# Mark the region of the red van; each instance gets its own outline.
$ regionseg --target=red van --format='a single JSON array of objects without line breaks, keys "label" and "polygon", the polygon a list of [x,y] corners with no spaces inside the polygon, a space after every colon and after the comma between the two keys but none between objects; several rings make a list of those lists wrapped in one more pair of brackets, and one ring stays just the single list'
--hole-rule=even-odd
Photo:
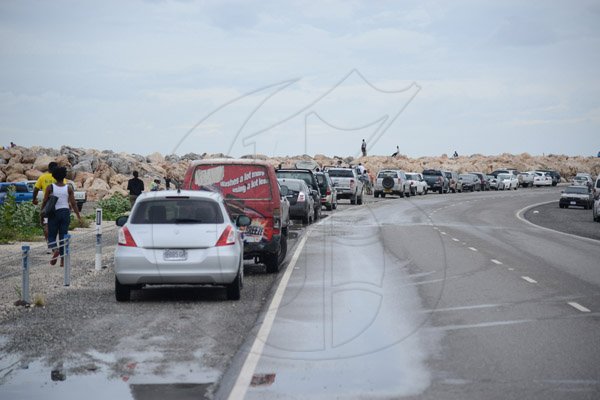
[{"label": "red van", "polygon": [[287,252],[287,227],[282,227],[281,201],[277,179],[273,166],[264,161],[245,159],[211,159],[193,161],[186,172],[182,189],[218,191],[222,194],[231,217],[235,220],[239,215],[244,214],[251,218],[251,225],[247,227],[242,227],[244,242],[244,259],[253,259],[265,264],[268,273],[278,272]]}]

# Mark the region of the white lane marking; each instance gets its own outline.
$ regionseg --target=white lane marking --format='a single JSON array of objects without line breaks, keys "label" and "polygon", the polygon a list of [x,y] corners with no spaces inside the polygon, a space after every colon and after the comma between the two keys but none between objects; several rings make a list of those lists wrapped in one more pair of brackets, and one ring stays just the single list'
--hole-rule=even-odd
[{"label": "white lane marking", "polygon": [[452,238],[453,241],[457,242],[461,241],[460,240],[456,238]]},{"label": "white lane marking", "polygon": [[592,311],[576,302],[568,302],[567,304],[582,312],[588,313]]},{"label": "white lane marking", "polygon": [[475,252],[479,251],[477,249],[473,247],[469,247],[469,249]]},{"label": "white lane marking", "polygon": [[509,271],[513,271],[516,269],[512,268],[508,268]]},{"label": "white lane marking", "polygon": [[538,283],[537,281],[527,276],[521,276],[521,278],[530,283]]},{"label": "white lane marking", "polygon": [[472,324],[458,325],[450,325],[434,327],[425,329],[435,331],[447,331],[464,329],[483,328],[501,326],[533,322],[536,320],[527,319],[525,320],[512,320],[489,322]]},{"label": "white lane marking", "polygon": [[502,265],[503,263],[500,261],[495,259],[491,259],[491,262],[498,265]]},{"label": "white lane marking", "polygon": [[279,307],[282,301],[284,292],[303,248],[309,236],[310,230],[308,230],[298,246],[280,282],[268,308],[264,319],[236,381],[228,397],[229,400],[244,399],[259,361],[271,330]]},{"label": "white lane marking", "polygon": [[442,231],[440,233],[443,235],[447,235],[447,233]]},{"label": "white lane marking", "polygon": [[432,228],[435,230],[439,230],[439,228],[435,226]]}]

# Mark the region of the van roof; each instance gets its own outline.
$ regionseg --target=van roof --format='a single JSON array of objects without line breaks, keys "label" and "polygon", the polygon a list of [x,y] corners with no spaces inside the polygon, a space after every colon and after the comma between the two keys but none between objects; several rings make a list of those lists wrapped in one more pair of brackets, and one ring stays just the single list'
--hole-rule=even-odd
[{"label": "van roof", "polygon": [[214,159],[195,160],[191,162],[190,166],[193,167],[200,165],[211,165],[215,164],[224,165],[238,165],[242,164],[247,165],[261,165],[266,167],[273,165],[268,162],[263,160],[251,159],[244,159],[222,158],[216,158]]}]

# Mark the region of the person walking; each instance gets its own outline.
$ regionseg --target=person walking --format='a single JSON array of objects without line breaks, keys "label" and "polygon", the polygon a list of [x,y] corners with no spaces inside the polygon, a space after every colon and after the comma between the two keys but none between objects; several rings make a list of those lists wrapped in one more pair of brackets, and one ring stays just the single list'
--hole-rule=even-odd
[{"label": "person walking", "polygon": [[[40,192],[44,195],[47,187],[56,182],[52,174],[53,170],[59,166],[56,162],[53,161],[48,164],[48,171],[40,176],[37,180],[34,186],[32,203],[37,206],[38,202],[38,195]],[[40,211],[40,223],[43,229],[45,240],[49,239],[48,238],[48,218],[46,217]]]},{"label": "person walking", "polygon": [[363,139],[362,142],[361,146],[362,156],[367,156],[367,145],[365,139]]},{"label": "person walking", "polygon": [[132,179],[128,180],[128,184],[127,189],[129,192],[129,198],[132,208],[137,198],[144,190],[144,184],[142,180],[138,178],[139,174],[138,171],[133,171],[132,175],[134,175]]},{"label": "person walking", "polygon": [[[48,247],[53,253],[50,264],[55,265],[60,255],[60,267],[64,266],[64,239],[70,224],[70,208],[74,211],[80,224],[82,223],[81,217],[74,196],[74,190],[65,181],[67,171],[65,167],[55,167],[52,173],[56,183],[53,183],[46,188],[42,205],[43,210],[51,195],[57,197],[56,203],[52,214],[48,215]],[[57,244],[57,234],[59,239]]]}]

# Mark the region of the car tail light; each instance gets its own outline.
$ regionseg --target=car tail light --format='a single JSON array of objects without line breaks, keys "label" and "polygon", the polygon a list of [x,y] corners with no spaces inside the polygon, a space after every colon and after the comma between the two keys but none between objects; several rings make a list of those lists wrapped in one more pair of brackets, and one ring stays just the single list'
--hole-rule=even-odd
[{"label": "car tail light", "polygon": [[231,226],[227,226],[226,228],[221,235],[217,242],[215,246],[217,247],[222,246],[234,245],[235,243],[235,232],[232,228]]},{"label": "car tail light", "polygon": [[306,196],[304,192],[300,192],[297,199],[298,202],[302,202],[306,201]]},{"label": "car tail light", "polygon": [[122,246],[133,247],[137,247],[137,245],[130,232],[127,227],[122,227],[118,232],[118,245]]},{"label": "car tail light", "polygon": [[275,208],[273,209],[273,213],[274,219],[273,217],[274,223],[273,228],[276,229],[280,229],[281,225],[281,212],[280,208]]},{"label": "car tail light", "polygon": [[354,188],[355,184],[355,180],[354,179],[350,179],[350,188]]},{"label": "car tail light", "polygon": [[328,188],[326,191],[326,196],[332,195],[331,194],[331,190]]}]

